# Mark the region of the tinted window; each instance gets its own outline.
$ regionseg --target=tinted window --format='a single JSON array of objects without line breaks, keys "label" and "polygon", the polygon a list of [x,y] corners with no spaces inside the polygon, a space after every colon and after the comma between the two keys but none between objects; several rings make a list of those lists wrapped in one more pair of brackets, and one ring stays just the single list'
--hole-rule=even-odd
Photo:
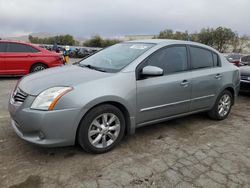
[{"label": "tinted window", "polygon": [[247,62],[250,62],[250,56],[247,56]]},{"label": "tinted window", "polygon": [[15,52],[19,53],[22,52],[27,53],[31,53],[38,52],[38,50],[34,48],[27,45],[21,44],[12,43],[8,43],[7,52]]},{"label": "tinted window", "polygon": [[219,56],[215,53],[213,53],[213,58],[214,66],[220,66]]},{"label": "tinted window", "polygon": [[6,50],[6,43],[0,43],[0,52],[5,52]]},{"label": "tinted window", "polygon": [[41,52],[37,49],[27,45],[26,47],[28,48],[28,52],[34,53]]},{"label": "tinted window", "polygon": [[246,62],[247,60],[247,56],[245,56],[241,58],[241,61]]},{"label": "tinted window", "polygon": [[208,50],[202,48],[194,47],[190,47],[190,50],[192,62],[192,68],[195,69],[210,67],[213,67],[213,58],[212,53]]},{"label": "tinted window", "polygon": [[156,66],[163,69],[165,74],[170,73],[176,72],[183,71],[187,70],[187,52],[186,47],[182,46],[175,46],[177,47],[172,47],[161,49],[148,58],[146,65]]}]

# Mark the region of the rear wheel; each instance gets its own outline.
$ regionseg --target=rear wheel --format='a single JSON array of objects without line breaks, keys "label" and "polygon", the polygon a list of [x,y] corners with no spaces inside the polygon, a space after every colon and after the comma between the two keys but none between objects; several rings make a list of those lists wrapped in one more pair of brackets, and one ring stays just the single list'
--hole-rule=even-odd
[{"label": "rear wheel", "polygon": [[43,70],[47,68],[47,66],[41,63],[36,63],[38,64],[34,64],[31,68],[30,72],[32,73],[33,72],[37,72]]},{"label": "rear wheel", "polygon": [[121,111],[116,107],[112,105],[102,105],[93,109],[89,112],[87,114],[84,118],[80,125],[77,136],[78,142],[85,151],[92,153],[102,153],[107,152],[114,148],[121,140],[124,134],[125,128],[125,120],[123,115]]},{"label": "rear wheel", "polygon": [[209,117],[216,120],[222,120],[226,118],[229,114],[230,113],[233,102],[233,97],[230,91],[226,90],[224,90],[219,96],[216,101],[215,105],[214,106],[208,113]]}]

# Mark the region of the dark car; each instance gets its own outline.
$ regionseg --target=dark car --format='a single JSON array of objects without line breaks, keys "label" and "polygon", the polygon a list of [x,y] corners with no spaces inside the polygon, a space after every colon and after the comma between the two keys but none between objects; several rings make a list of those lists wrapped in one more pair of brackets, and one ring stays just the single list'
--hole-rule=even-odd
[{"label": "dark car", "polygon": [[26,43],[9,41],[0,41],[0,76],[3,75],[24,75],[33,72],[39,71],[48,68],[53,67],[60,66],[64,64],[64,60],[62,54],[60,54],[46,50],[38,46]]},{"label": "dark car", "polygon": [[241,80],[240,85],[240,90],[244,92],[246,91],[249,92],[250,90],[250,64],[243,66],[240,67]]},{"label": "dark car", "polygon": [[250,55],[246,55],[248,56],[243,56],[240,61],[240,65],[250,65]]},{"label": "dark car", "polygon": [[83,58],[90,55],[92,53],[88,52],[90,51],[84,48],[80,48],[78,54],[77,58],[78,57],[79,58]]}]

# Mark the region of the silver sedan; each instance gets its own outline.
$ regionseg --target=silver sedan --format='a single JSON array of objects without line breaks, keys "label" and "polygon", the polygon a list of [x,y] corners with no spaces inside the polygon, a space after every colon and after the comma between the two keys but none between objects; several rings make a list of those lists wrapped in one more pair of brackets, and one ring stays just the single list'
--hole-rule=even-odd
[{"label": "silver sedan", "polygon": [[109,151],[119,143],[125,134],[134,134],[136,128],[199,112],[207,112],[212,119],[221,120],[225,119],[229,114],[239,89],[240,77],[238,68],[227,62],[224,56],[212,48],[201,44],[185,41],[163,40],[144,40],[120,43],[105,49],[81,61],[77,65],[59,67],[46,70],[24,77],[19,81],[10,98],[9,105],[9,110],[11,117],[11,123],[16,133],[24,140],[42,146],[61,146],[74,145],[77,141],[86,152],[101,153]]}]

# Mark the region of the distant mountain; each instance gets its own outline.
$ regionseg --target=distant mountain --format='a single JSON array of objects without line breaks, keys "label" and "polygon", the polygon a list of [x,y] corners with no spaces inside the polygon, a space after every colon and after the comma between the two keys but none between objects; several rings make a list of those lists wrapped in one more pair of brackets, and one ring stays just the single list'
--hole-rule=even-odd
[{"label": "distant mountain", "polygon": [[[32,33],[28,35],[14,36],[16,37],[11,36],[13,37],[4,37],[1,39],[10,40],[25,42],[29,42],[28,36],[31,35],[34,37],[43,38],[51,37],[59,35],[64,35],[66,34],[52,33],[43,32],[39,32],[37,33]],[[81,43],[85,41],[87,39],[83,37],[75,37],[74,35],[75,40],[79,41]]]},{"label": "distant mountain", "polygon": [[13,37],[5,37],[2,39],[11,40],[18,41],[29,42],[28,36],[31,35],[34,37],[44,38],[49,37],[51,37],[59,34],[53,34],[44,32],[40,32],[38,33],[32,33],[28,35],[17,36]]}]

